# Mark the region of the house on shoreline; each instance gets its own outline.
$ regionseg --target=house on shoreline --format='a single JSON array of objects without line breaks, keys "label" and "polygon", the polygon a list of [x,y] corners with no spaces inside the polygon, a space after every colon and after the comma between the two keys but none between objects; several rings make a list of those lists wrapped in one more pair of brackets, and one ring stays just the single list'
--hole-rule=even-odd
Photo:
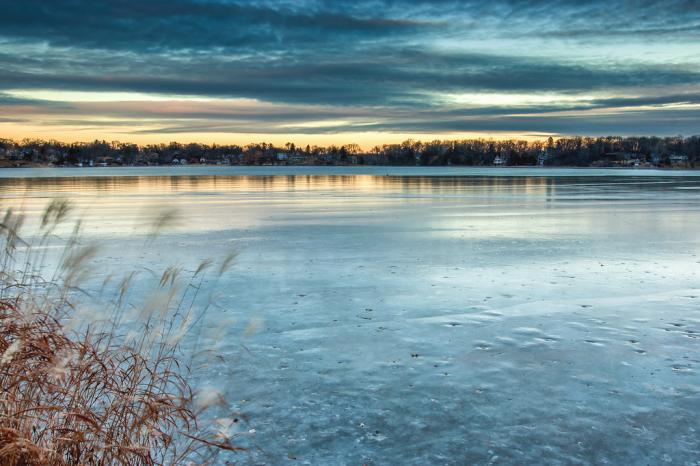
[{"label": "house on shoreline", "polygon": [[500,166],[507,165],[508,160],[507,157],[500,155],[496,155],[496,156],[493,161],[493,165],[496,166]]}]

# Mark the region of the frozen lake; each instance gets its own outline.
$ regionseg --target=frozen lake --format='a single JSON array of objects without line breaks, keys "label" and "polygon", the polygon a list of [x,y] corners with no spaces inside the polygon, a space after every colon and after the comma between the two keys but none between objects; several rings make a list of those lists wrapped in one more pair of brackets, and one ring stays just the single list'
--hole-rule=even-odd
[{"label": "frozen lake", "polygon": [[[86,225],[85,235],[103,244],[102,270],[128,270],[136,266],[161,270],[174,262],[194,268],[200,260],[238,250],[237,262],[224,281],[208,284],[222,306],[208,315],[205,335],[216,336],[223,357],[213,362],[206,383],[222,385],[244,421],[242,442],[251,452],[233,457],[245,464],[381,465],[446,464],[700,464],[700,173],[687,171],[542,169],[243,167],[183,167],[179,168],[0,170],[0,207],[20,207],[35,218],[51,197],[71,198]],[[144,226],[156,210],[176,206],[184,220],[149,248],[144,248]]]}]

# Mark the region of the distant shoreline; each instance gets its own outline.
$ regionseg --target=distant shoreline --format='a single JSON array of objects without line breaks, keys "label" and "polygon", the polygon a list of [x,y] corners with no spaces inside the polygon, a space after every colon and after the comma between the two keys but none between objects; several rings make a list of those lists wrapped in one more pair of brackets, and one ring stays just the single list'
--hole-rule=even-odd
[{"label": "distant shoreline", "polygon": [[297,147],[291,142],[281,146],[264,143],[249,144],[245,146],[190,143],[184,144],[176,143],[140,146],[136,144],[100,141],[67,144],[56,141],[32,140],[14,141],[0,138],[0,166],[13,167],[45,167],[192,166],[338,166],[507,167],[648,168],[689,168],[700,167],[700,136],[680,137],[610,137],[569,137],[536,141],[467,139],[424,142],[407,140],[399,144],[387,144],[367,150],[356,144],[322,147],[315,146]]},{"label": "distant shoreline", "polygon": [[642,178],[663,177],[700,177],[700,170],[694,169],[664,168],[582,167],[550,167],[528,166],[501,167],[485,166],[440,166],[434,167],[412,166],[364,166],[338,165],[334,166],[294,165],[257,166],[241,165],[222,166],[210,165],[188,165],[186,166],[141,166],[105,167],[44,167],[0,168],[0,180],[8,181],[27,179],[74,178],[106,178],[171,177],[176,178],[199,177],[317,177],[356,176],[422,178],[513,178],[520,177],[524,178],[623,177],[638,177]]},{"label": "distant shoreline", "polygon": [[118,169],[168,169],[183,170],[193,168],[219,168],[223,169],[248,167],[255,168],[281,169],[294,167],[299,168],[379,168],[432,169],[530,169],[546,170],[567,169],[594,170],[632,170],[645,171],[652,170],[675,171],[693,171],[700,170],[700,167],[668,166],[621,166],[617,165],[603,166],[553,165],[402,165],[380,164],[228,164],[198,163],[193,164],[125,165],[88,166],[70,165],[34,164],[14,165],[0,165],[0,170],[7,169],[34,169],[38,170],[51,169],[62,170],[66,169],[83,170]]}]

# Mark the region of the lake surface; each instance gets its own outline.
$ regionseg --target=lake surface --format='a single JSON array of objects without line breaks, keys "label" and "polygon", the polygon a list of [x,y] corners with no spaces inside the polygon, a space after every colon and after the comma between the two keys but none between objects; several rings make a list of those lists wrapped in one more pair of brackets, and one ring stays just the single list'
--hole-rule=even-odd
[{"label": "lake surface", "polygon": [[[86,240],[98,240],[104,249],[98,264],[102,274],[142,267],[160,270],[173,263],[194,269],[203,258],[224,256],[232,248],[240,253],[232,270],[220,280],[204,283],[220,305],[206,317],[204,337],[214,340],[222,357],[214,360],[200,382],[223,387],[242,418],[240,442],[251,450],[234,458],[244,464],[700,464],[700,173],[687,171],[565,169],[500,169],[377,167],[180,167],[176,168],[0,170],[0,207],[20,208],[30,216],[29,228],[52,197],[70,198],[84,222]],[[146,242],[147,224],[159,210],[177,207],[182,219],[155,242]]]}]

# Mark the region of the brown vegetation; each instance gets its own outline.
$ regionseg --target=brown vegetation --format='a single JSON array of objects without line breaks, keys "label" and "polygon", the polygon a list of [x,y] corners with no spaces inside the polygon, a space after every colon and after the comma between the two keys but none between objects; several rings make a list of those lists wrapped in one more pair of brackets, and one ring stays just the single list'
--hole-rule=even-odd
[{"label": "brown vegetation", "polygon": [[[225,434],[199,425],[198,418],[202,411],[221,401],[218,397],[194,392],[187,379],[189,369],[181,361],[180,340],[200,318],[192,305],[184,305],[189,286],[182,293],[177,285],[177,269],[166,270],[152,299],[135,312],[136,319],[128,318],[127,294],[133,274],[118,283],[109,309],[103,310],[103,317],[81,313],[76,296],[85,295],[79,285],[87,275],[90,258],[95,254],[95,246],[80,244],[78,227],[67,241],[57,271],[50,281],[43,279],[47,247],[57,225],[65,220],[69,210],[67,203],[53,202],[42,218],[40,232],[35,241],[25,242],[19,237],[23,218],[9,210],[0,224],[0,399],[0,465],[133,465],[207,463],[222,451],[240,451]],[[189,284],[210,265],[207,261],[195,272]],[[227,257],[218,272],[223,273],[232,260]]]}]

